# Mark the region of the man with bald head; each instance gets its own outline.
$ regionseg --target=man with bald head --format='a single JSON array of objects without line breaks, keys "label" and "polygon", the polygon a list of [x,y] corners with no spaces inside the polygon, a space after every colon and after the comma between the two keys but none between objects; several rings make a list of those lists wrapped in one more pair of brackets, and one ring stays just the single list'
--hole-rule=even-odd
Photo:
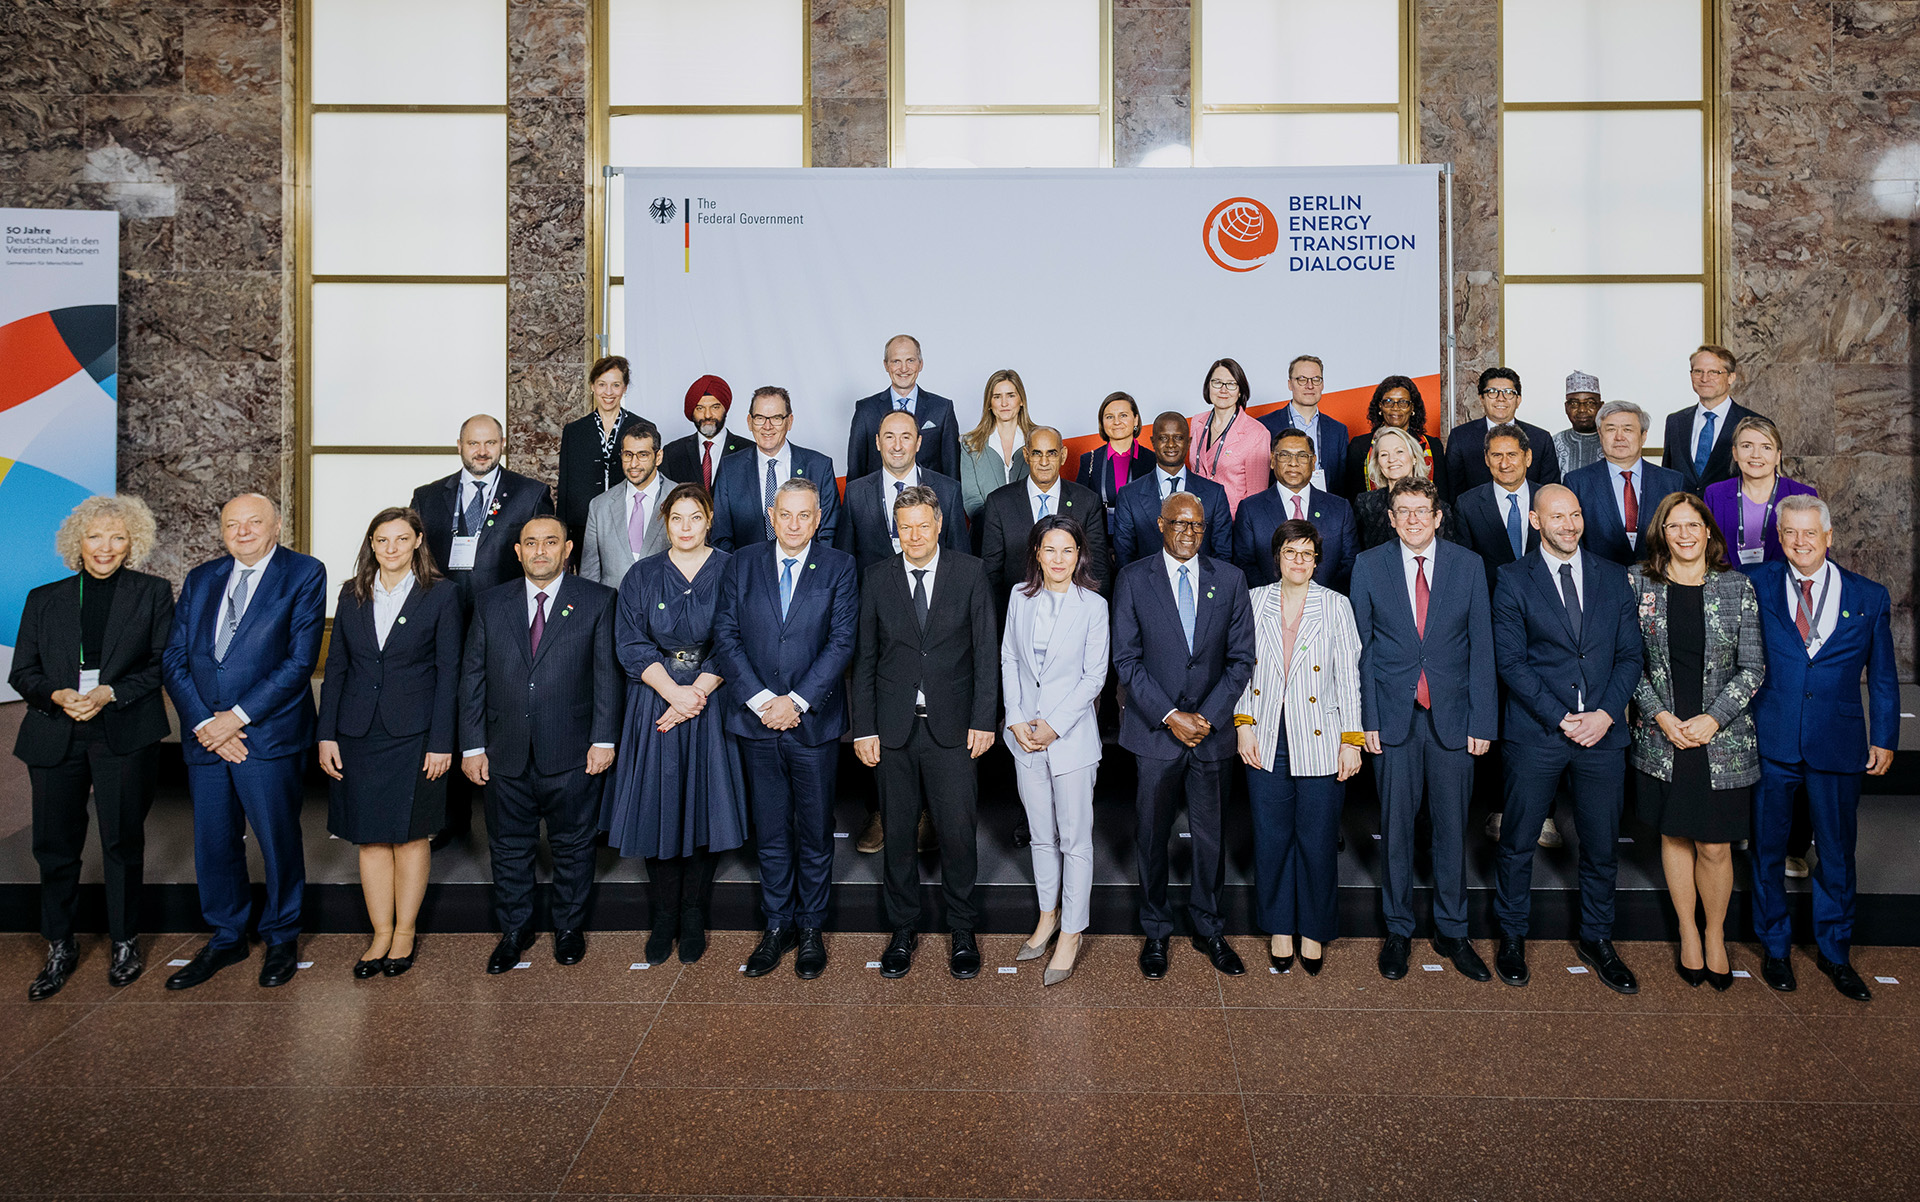
[{"label": "man with bald head", "polygon": [[1616,851],[1629,739],[1625,709],[1640,679],[1645,653],[1635,602],[1624,568],[1582,548],[1585,521],[1578,495],[1563,484],[1536,487],[1529,523],[1540,534],[1538,547],[1500,568],[1491,610],[1496,668],[1506,690],[1503,731],[1506,798],[1497,862],[1496,910],[1501,930],[1495,969],[1505,984],[1524,987],[1529,978],[1524,945],[1529,930],[1531,873],[1537,841],[1564,774],[1572,800],[1579,846],[1580,917],[1577,946],[1579,956],[1608,988],[1627,995],[1639,991],[1634,975],[1616,954],[1611,938],[1615,915]]},{"label": "man with bald head", "polygon": [[971,545],[959,481],[919,464],[917,456],[925,442],[911,414],[893,411],[882,416],[876,440],[882,470],[857,478],[849,477],[833,542],[834,548],[854,555],[859,573],[899,552],[900,547],[892,503],[908,489],[921,484],[935,491],[942,517],[940,546],[965,552]]},{"label": "man with bald head", "polygon": [[193,806],[195,868],[203,915],[214,934],[189,963],[166,982],[170,990],[190,989],[249,956],[246,929],[251,903],[244,831],[251,829],[263,861],[266,902],[257,927],[266,952],[258,982],[264,987],[284,985],[295,973],[305,874],[299,817],[306,755],[314,743],[316,716],[311,690],[325,619],[326,572],[319,560],[278,545],[281,523],[277,506],[263,495],[248,493],[235,497],[220,511],[221,534],[228,553],[190,571],[183,584],[163,665],[166,688],[181,719],[183,752]]},{"label": "man with bald head", "polygon": [[998,617],[1004,623],[1010,589],[1026,579],[1027,541],[1033,526],[1043,517],[1060,516],[1076,519],[1085,533],[1088,569],[1102,594],[1108,594],[1111,572],[1104,504],[1096,492],[1062,476],[1066,452],[1060,431],[1039,425],[1030,432],[1023,453],[1029,469],[1028,478],[1010,483],[989,493],[978,517],[983,526],[982,554]]},{"label": "man with bald head", "polygon": [[544,483],[504,468],[505,434],[498,420],[487,414],[476,414],[462,424],[456,446],[463,467],[454,474],[415,488],[410,504],[424,522],[427,544],[439,568],[454,582],[470,615],[474,598],[501,583],[520,578],[522,570],[514,549],[519,529],[532,517],[556,513],[552,492]]},{"label": "man with bald head", "polygon": [[910,414],[923,440],[915,459],[922,467],[956,480],[959,475],[959,435],[953,402],[923,389],[917,383],[924,365],[920,343],[914,335],[902,333],[889,338],[883,350],[883,366],[890,380],[888,387],[855,403],[850,429],[845,477],[849,483],[880,470],[876,441],[881,418],[891,411]]}]

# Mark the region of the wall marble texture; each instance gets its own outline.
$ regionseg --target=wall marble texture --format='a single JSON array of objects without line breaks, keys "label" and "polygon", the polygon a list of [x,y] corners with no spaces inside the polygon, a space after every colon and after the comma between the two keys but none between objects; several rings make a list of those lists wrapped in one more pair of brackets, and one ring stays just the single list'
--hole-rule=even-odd
[{"label": "wall marble texture", "polygon": [[[113,207],[123,215],[121,486],[150,500],[163,526],[154,568],[174,578],[219,548],[214,518],[221,498],[247,488],[291,500],[294,408],[288,359],[292,316],[291,248],[284,235],[292,113],[290,2],[171,5],[45,0],[0,6],[0,205]],[[1920,233],[1877,209],[1869,182],[1885,155],[1920,145],[1920,0],[1721,0],[1728,202],[1723,222],[1723,339],[1742,357],[1742,399],[1782,423],[1796,474],[1817,485],[1835,508],[1838,556],[1893,589],[1903,672],[1913,675],[1916,455],[1914,323],[1920,310]],[[518,470],[552,476],[561,425],[585,411],[585,163],[589,4],[584,0],[509,0],[509,394],[511,459]],[[1456,310],[1461,398],[1499,350],[1497,0],[1418,0],[1420,156],[1456,164]],[[887,159],[887,0],[811,0],[812,155],[815,166],[883,166]],[[1132,167],[1153,149],[1190,140],[1189,0],[1113,0],[1115,164]]]}]

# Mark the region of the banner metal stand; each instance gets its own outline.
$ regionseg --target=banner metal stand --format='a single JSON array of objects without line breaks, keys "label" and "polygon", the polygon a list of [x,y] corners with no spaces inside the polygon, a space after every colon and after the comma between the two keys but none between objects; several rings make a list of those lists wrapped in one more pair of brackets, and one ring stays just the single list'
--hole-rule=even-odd
[{"label": "banner metal stand", "polygon": [[1453,219],[1455,166],[1451,160],[1440,165],[1445,182],[1444,229],[1444,263],[1443,270],[1446,300],[1446,348],[1445,428],[1450,434],[1456,423],[1456,354],[1457,348],[1456,325],[1454,257],[1454,223]]}]

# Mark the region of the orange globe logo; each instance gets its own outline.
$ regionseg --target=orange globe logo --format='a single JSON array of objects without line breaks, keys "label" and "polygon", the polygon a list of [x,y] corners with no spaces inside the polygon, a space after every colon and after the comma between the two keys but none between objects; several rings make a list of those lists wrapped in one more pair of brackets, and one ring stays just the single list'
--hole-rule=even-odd
[{"label": "orange globe logo", "polygon": [[1235,197],[1223,201],[1210,212],[1203,226],[1203,243],[1210,258],[1219,266],[1229,271],[1245,272],[1257,269],[1279,248],[1280,224],[1272,211],[1260,201],[1247,197]]}]

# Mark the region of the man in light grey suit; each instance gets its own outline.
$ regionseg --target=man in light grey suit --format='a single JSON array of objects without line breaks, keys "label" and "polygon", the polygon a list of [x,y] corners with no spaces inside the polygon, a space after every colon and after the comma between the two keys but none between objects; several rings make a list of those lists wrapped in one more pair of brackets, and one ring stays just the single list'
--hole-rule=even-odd
[{"label": "man in light grey suit", "polygon": [[622,436],[620,455],[625,482],[595,498],[590,504],[581,567],[583,577],[616,589],[629,568],[640,559],[666,550],[668,543],[666,526],[658,511],[660,502],[677,484],[658,471],[662,456],[661,436],[656,426],[644,417],[632,423]]}]

